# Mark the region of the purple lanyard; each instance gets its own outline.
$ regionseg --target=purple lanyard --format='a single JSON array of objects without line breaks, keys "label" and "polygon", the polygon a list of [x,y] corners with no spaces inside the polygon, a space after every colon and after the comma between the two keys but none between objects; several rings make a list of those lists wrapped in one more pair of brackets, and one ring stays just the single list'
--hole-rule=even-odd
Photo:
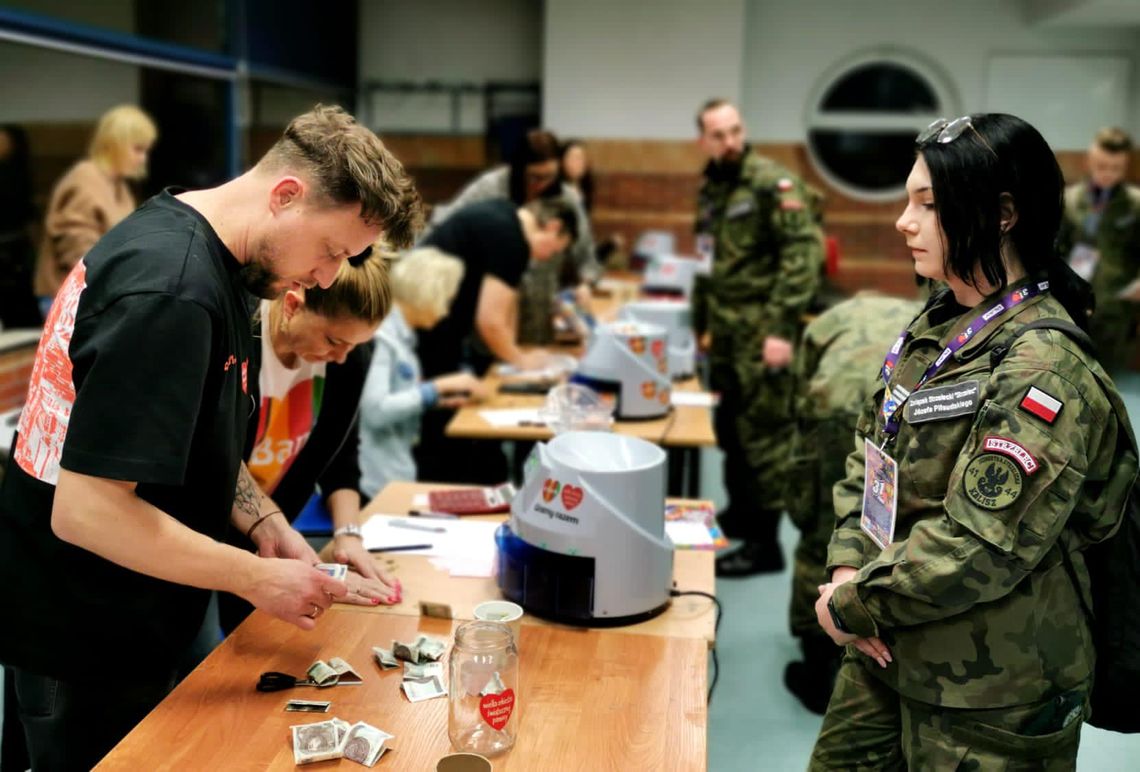
[{"label": "purple lanyard", "polygon": [[890,378],[897,364],[910,333],[908,329],[904,329],[886,356],[881,373],[886,388],[881,413],[885,421],[885,433],[892,438],[897,434],[900,425],[897,416],[907,398],[926,383],[960,350],[977,334],[992,321],[1023,302],[1049,290],[1049,281],[1040,281],[1022,287],[1009,293],[976,318],[962,332],[955,336],[912,388],[908,390],[900,385],[890,386]]}]

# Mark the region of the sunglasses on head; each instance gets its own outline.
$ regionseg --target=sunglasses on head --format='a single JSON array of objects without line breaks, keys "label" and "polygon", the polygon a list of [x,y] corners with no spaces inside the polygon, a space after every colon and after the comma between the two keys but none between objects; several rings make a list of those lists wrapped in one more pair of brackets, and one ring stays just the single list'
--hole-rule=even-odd
[{"label": "sunglasses on head", "polygon": [[939,144],[947,144],[956,140],[968,129],[972,130],[982,143],[996,156],[996,153],[982,135],[973,125],[971,117],[967,115],[953,120],[939,118],[933,122],[916,137],[916,145],[920,147],[935,142]]}]

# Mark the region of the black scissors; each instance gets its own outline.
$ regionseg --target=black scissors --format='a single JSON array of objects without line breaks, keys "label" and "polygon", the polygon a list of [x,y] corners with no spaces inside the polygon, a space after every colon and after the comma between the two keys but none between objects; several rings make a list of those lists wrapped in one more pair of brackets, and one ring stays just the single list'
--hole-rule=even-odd
[{"label": "black scissors", "polygon": [[331,679],[324,683],[319,683],[311,679],[300,679],[286,673],[273,671],[262,673],[256,688],[259,692],[273,692],[285,690],[295,687],[308,686],[314,686],[320,688],[330,687],[337,683],[337,679]]}]

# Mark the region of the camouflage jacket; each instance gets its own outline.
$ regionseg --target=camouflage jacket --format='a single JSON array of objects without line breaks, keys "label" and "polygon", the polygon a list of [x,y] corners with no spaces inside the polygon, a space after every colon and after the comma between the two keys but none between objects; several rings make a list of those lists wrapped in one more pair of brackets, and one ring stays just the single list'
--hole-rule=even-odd
[{"label": "camouflage jacket", "polygon": [[1066,259],[1077,244],[1085,243],[1099,250],[1100,259],[1091,279],[1099,310],[1119,304],[1114,295],[1140,274],[1140,188],[1122,183],[1111,193],[1101,216],[1095,233],[1086,232],[1086,221],[1092,210],[1088,182],[1082,182],[1066,188],[1064,196],[1064,214],[1057,242],[1059,254]]},{"label": "camouflage jacket", "polygon": [[[1094,652],[1079,592],[1091,603],[1081,549],[1114,531],[1137,470],[1130,425],[1117,419],[1104,390],[1115,388],[1098,363],[1057,330],[1032,330],[1010,342],[1017,329],[1036,319],[1069,319],[1061,304],[1047,293],[1026,300],[983,328],[938,374],[904,403],[898,436],[885,447],[898,464],[898,513],[894,541],[881,551],[859,525],[864,481],[864,436],[878,447],[887,440],[880,411],[884,389],[881,384],[860,418],[855,451],[847,459],[847,476],[833,490],[838,521],[828,552],[828,569],[845,564],[859,569],[853,580],[836,588],[833,602],[844,624],[858,636],[878,635],[890,648],[895,660],[885,670],[870,662],[868,668],[903,696],[949,708],[989,708],[1027,703],[1079,685],[1092,675]],[[915,322],[890,381],[910,389],[951,338],[992,302],[992,297],[967,313],[945,291],[935,296]],[[952,387],[944,393],[968,394],[976,383],[972,408],[927,421],[937,388]],[[1070,551],[1074,570],[1066,568],[1061,550]]]},{"label": "camouflage jacket", "polygon": [[699,331],[711,330],[715,351],[731,356],[738,345],[757,348],[768,334],[795,341],[801,326],[801,317],[819,288],[823,258],[822,236],[806,185],[782,166],[757,154],[750,148],[745,151],[738,176],[725,175],[710,163],[698,199],[696,233],[711,235],[715,243],[711,275],[699,279],[694,295],[694,317]]},{"label": "camouflage jacket", "polygon": [[922,303],[867,292],[863,292],[832,307],[806,326],[792,367],[796,378],[796,405],[797,431],[793,446],[793,470],[789,475],[789,494],[786,500],[790,516],[803,528],[819,513],[832,511],[832,485],[844,477],[844,458],[833,449],[849,446],[863,405],[880,384],[879,367],[884,353],[922,308]]}]

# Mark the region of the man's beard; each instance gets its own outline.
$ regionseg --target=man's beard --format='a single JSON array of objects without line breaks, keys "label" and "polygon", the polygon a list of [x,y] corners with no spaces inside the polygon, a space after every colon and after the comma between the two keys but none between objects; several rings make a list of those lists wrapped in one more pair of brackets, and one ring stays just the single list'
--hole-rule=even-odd
[{"label": "man's beard", "polygon": [[256,296],[264,299],[273,300],[282,294],[281,279],[270,267],[272,263],[270,255],[272,251],[268,243],[263,241],[247,263],[241,266],[238,272],[239,277],[246,290]]}]

